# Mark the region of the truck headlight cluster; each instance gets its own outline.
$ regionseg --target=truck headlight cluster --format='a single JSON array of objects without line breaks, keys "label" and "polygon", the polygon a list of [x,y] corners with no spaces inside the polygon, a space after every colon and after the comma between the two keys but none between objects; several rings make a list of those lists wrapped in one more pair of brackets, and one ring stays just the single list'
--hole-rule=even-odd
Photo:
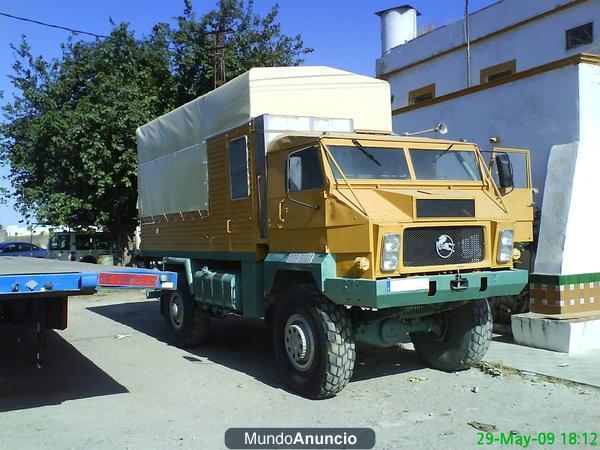
[{"label": "truck headlight cluster", "polygon": [[513,254],[513,243],[514,231],[511,229],[504,229],[499,231],[498,254],[497,259],[499,263],[506,263],[512,260]]},{"label": "truck headlight cluster", "polygon": [[393,233],[383,234],[382,247],[381,270],[384,272],[388,272],[397,270],[398,266],[400,243],[401,238],[399,234]]}]

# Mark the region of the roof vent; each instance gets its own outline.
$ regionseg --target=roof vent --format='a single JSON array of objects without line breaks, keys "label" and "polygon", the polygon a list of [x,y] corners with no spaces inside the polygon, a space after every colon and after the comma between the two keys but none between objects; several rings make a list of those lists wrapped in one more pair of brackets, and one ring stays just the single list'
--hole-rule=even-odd
[{"label": "roof vent", "polygon": [[398,7],[386,9],[375,13],[381,20],[381,30],[382,56],[386,54],[392,49],[409,41],[417,37],[417,16],[422,14],[410,5],[404,5]]}]

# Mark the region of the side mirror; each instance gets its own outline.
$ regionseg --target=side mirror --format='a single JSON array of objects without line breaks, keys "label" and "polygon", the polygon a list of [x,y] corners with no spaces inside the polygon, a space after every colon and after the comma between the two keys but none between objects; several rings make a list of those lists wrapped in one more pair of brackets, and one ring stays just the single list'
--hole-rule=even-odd
[{"label": "side mirror", "polygon": [[504,153],[501,153],[496,156],[496,163],[498,172],[498,176],[500,187],[505,188],[513,188],[514,186],[513,168],[508,154]]}]

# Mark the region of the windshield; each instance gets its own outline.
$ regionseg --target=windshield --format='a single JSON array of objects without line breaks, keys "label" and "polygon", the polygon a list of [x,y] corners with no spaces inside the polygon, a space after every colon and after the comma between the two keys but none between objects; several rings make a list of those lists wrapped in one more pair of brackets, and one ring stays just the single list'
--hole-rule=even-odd
[{"label": "windshield", "polygon": [[481,181],[482,179],[477,160],[476,153],[472,151],[460,151],[441,149],[410,149],[410,155],[417,180],[443,180],[466,181]]},{"label": "windshield", "polygon": [[[352,146],[330,146],[329,149],[346,177],[352,179],[375,179],[406,180],[410,178],[408,167],[403,149],[393,148],[365,147]],[[335,179],[343,178],[333,163],[331,166]]]}]

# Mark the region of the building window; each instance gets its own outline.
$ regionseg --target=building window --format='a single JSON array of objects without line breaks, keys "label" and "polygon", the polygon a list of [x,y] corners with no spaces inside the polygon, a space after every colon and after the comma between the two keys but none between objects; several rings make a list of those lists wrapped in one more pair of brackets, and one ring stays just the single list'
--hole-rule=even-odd
[{"label": "building window", "polygon": [[432,84],[409,92],[408,102],[410,106],[411,105],[426,101],[435,98],[435,84]]},{"label": "building window", "polygon": [[503,63],[486,68],[482,69],[480,73],[480,82],[481,84],[492,81],[502,78],[510,76],[516,73],[516,60],[512,60]]},{"label": "building window", "polygon": [[230,192],[232,200],[245,198],[249,196],[249,182],[247,136],[242,137],[229,141],[228,147],[229,151],[230,179]]},{"label": "building window", "polygon": [[592,22],[566,31],[566,49],[571,49],[583,45],[588,44],[593,42],[593,23]]}]

